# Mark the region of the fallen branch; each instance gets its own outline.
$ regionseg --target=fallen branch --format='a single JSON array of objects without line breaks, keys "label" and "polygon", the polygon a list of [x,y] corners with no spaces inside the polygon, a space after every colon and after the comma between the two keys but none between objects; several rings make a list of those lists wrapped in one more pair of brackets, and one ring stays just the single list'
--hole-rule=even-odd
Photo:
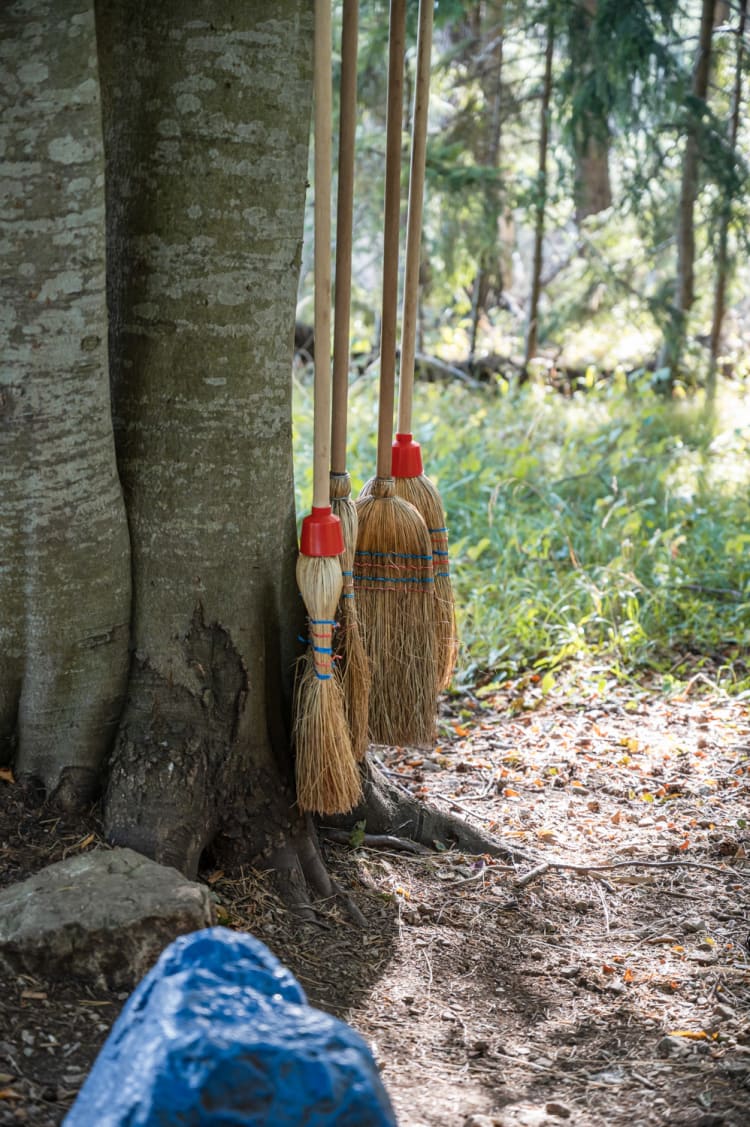
[{"label": "fallen branch", "polygon": [[581,874],[588,874],[615,870],[623,868],[638,867],[662,869],[675,868],[691,868],[750,881],[750,874],[731,869],[726,869],[700,862],[685,860],[662,861],[634,860],[598,864],[584,865],[562,862],[546,861],[520,877],[515,883],[517,888],[523,888],[551,869],[571,871]]}]

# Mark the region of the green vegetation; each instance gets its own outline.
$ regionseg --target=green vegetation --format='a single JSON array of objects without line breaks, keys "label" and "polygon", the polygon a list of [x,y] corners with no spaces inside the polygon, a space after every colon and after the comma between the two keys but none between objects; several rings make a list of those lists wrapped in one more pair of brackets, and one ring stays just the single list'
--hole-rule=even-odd
[{"label": "green vegetation", "polygon": [[[416,432],[423,447],[426,471],[438,482],[448,513],[462,646],[457,682],[467,684],[537,672],[545,692],[559,677],[581,679],[603,691],[610,679],[654,677],[668,691],[692,680],[750,694],[750,394],[735,386],[724,389],[712,417],[695,401],[664,402],[646,378],[599,381],[591,370],[570,398],[546,386],[528,386],[517,392],[450,382],[418,385]],[[351,394],[350,467],[356,491],[374,466],[375,381],[368,376],[355,381]],[[300,512],[309,508],[311,423],[311,391],[305,380],[297,383],[295,422]]]},{"label": "green vegetation", "polygon": [[[737,693],[750,692],[750,335],[748,331],[750,138],[747,0],[437,0],[433,59],[420,300],[420,368],[440,380],[418,385],[415,431],[448,509],[463,648],[457,680],[470,684],[528,674],[545,690],[573,679],[604,690],[612,678],[646,678],[665,688],[709,683]],[[383,6],[363,0],[359,73],[352,349],[367,374],[376,368],[381,247],[385,22]],[[364,477],[374,466],[375,382],[366,374],[353,383],[350,466]],[[298,453],[303,467],[309,438],[309,393],[302,383],[297,402]],[[312,287],[303,270],[298,317],[309,320]],[[410,3],[408,70],[412,74],[416,3]],[[409,109],[405,111],[404,170],[406,166]]]}]

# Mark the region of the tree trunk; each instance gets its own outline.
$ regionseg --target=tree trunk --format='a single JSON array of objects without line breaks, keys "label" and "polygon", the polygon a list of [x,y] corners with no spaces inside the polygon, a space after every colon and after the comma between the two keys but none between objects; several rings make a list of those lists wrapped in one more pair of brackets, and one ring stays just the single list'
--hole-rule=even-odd
[{"label": "tree trunk", "polygon": [[480,318],[493,301],[497,302],[506,282],[505,275],[510,269],[510,254],[506,253],[502,241],[500,223],[503,207],[503,196],[499,174],[501,156],[504,47],[504,0],[492,0],[487,5],[477,5],[476,14],[477,51],[481,53],[478,77],[485,107],[475,148],[475,158],[488,169],[495,171],[498,175],[484,179],[482,191],[481,247],[473,286],[469,357],[472,361],[478,349]]},{"label": "tree trunk", "polygon": [[[669,390],[680,367],[686,337],[687,319],[694,300],[694,269],[695,247],[694,212],[699,183],[700,147],[699,135],[700,124],[695,106],[692,106],[684,154],[677,231],[677,271],[672,321],[666,335],[662,356],[662,366],[670,369]],[[698,49],[694,66],[691,93],[694,103],[705,102],[708,88],[715,0],[702,0],[702,10]]]},{"label": "tree trunk", "polygon": [[541,277],[543,261],[543,247],[547,193],[547,157],[549,137],[549,123],[552,82],[552,68],[554,45],[554,30],[551,20],[548,26],[545,54],[545,65],[540,116],[539,160],[538,165],[534,247],[532,267],[532,279],[528,313],[524,368],[524,379],[528,379],[528,365],[537,354],[538,326],[538,308],[541,289]]},{"label": "tree trunk", "polygon": [[609,167],[609,136],[602,136],[592,132],[575,144],[576,169],[575,192],[576,222],[579,226],[586,217],[600,213],[612,205],[612,197]]},{"label": "tree trunk", "polygon": [[4,76],[0,89],[0,137],[3,152],[2,265],[0,416],[0,763],[15,760],[16,775],[35,780],[67,807],[88,801],[97,785],[100,766],[114,734],[127,676],[130,575],[128,531],[115,462],[109,399],[105,289],[104,199],[100,101],[93,13],[74,0],[36,0],[31,20],[27,4],[3,4],[0,10],[0,45]]},{"label": "tree trunk", "polygon": [[[723,201],[716,258],[716,275],[712,324],[710,338],[710,351],[709,370],[707,382],[707,398],[710,404],[715,399],[718,356],[726,301],[726,290],[729,270],[728,237],[733,202],[731,198],[725,197]],[[740,7],[738,24],[734,90],[729,131],[729,148],[733,158],[736,152],[738,132],[742,101],[742,72],[744,56],[744,39],[747,10],[747,0],[739,0]]]},{"label": "tree trunk", "polygon": [[[611,206],[612,200],[609,166],[609,130],[605,111],[600,108],[596,112],[584,107],[575,123],[573,137],[573,152],[575,163],[574,195],[576,224],[580,225],[586,217],[596,214]],[[569,50],[571,66],[574,73],[574,83],[581,84],[588,79],[597,65],[596,53],[592,48],[592,29],[597,11],[597,0],[579,0],[570,8],[569,25]]]},{"label": "tree trunk", "polygon": [[289,687],[300,624],[300,604],[294,577],[296,545],[291,438],[291,365],[296,289],[300,259],[309,121],[311,15],[305,0],[280,0],[271,7],[202,0],[99,0],[97,12],[104,97],[112,367],[116,440],[134,553],[133,659],[128,697],[110,767],[104,819],[111,838],[194,874],[203,848],[218,835],[245,855],[278,864],[294,801],[289,760]]}]

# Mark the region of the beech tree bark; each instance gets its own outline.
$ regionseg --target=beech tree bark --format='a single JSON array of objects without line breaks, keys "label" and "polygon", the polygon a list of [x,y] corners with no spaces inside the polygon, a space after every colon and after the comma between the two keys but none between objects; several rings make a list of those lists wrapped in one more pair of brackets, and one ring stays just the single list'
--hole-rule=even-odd
[{"label": "beech tree bark", "polygon": [[0,216],[0,589],[0,762],[15,762],[16,775],[37,782],[66,806],[88,801],[97,786],[100,767],[115,730],[127,676],[130,575],[128,531],[116,467],[109,403],[105,282],[104,183],[99,86],[93,11],[78,0],[20,0],[0,6],[0,150],[2,157]]}]

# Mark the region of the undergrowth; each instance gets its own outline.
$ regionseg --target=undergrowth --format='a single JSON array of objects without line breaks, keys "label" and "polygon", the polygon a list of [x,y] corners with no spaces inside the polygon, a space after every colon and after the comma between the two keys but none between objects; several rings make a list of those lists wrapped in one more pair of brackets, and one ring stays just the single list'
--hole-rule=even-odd
[{"label": "undergrowth", "polygon": [[[603,689],[609,679],[654,680],[667,691],[698,681],[735,693],[750,693],[750,396],[737,387],[725,389],[711,418],[695,399],[666,404],[647,387],[630,386],[622,377],[564,397],[550,388],[534,386],[512,393],[454,383],[418,385],[414,429],[423,450],[426,471],[438,484],[447,510],[462,647],[456,679],[459,686],[537,673],[544,692],[576,673]],[[369,376],[353,383],[350,396],[350,471],[356,491],[373,471],[377,386]],[[295,397],[295,449],[299,512],[309,509],[313,393],[306,379],[297,381]]]}]

